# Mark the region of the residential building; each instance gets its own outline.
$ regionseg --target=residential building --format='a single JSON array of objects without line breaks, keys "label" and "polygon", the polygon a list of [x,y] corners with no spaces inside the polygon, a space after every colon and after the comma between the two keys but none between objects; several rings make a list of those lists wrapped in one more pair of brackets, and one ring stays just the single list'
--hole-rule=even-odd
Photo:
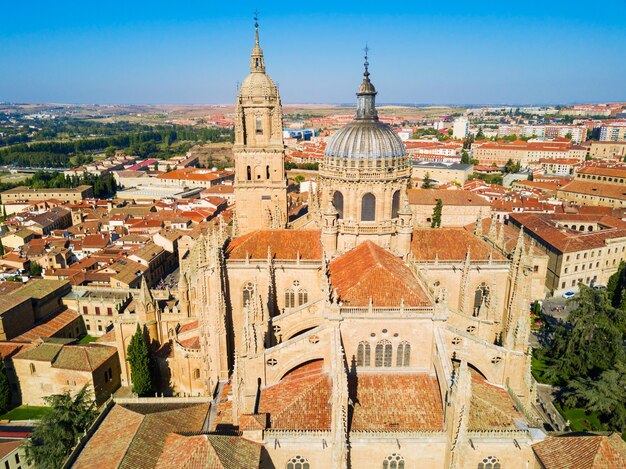
[{"label": "residential building", "polygon": [[515,163],[519,162],[522,167],[525,167],[532,163],[536,163],[543,159],[566,158],[575,159],[582,161],[586,158],[587,151],[585,148],[571,144],[569,141],[565,142],[558,141],[548,142],[532,142],[516,141],[511,143],[495,142],[491,142],[480,144],[475,144],[472,149],[473,151],[473,157],[479,160],[480,164],[487,165],[495,164],[501,166],[506,164],[510,160]]},{"label": "residential building", "polygon": [[411,170],[411,179],[416,180],[416,185],[420,184],[428,176],[435,185],[440,185],[448,183],[457,183],[463,186],[473,171],[474,166],[470,164],[450,163],[442,163],[422,161],[414,161]]},{"label": "residential building", "polygon": [[577,171],[574,179],[568,184],[558,189],[557,193],[557,197],[563,200],[581,205],[591,205],[611,207],[615,208],[626,207],[626,165],[598,165],[581,168]]},{"label": "residential building", "polygon": [[21,186],[10,189],[0,193],[0,199],[3,205],[15,203],[39,201],[49,199],[57,199],[63,202],[77,203],[87,198],[93,197],[93,190],[92,186],[84,185],[73,188],[33,189],[26,186]]},{"label": "residential building", "polygon": [[469,120],[465,117],[461,117],[454,120],[453,127],[453,133],[452,135],[454,139],[463,140],[468,136],[469,132]]},{"label": "residential building", "polygon": [[600,127],[600,131],[599,138],[600,141],[611,141],[616,142],[620,141],[625,142],[626,140],[626,121],[618,121],[607,124]]}]

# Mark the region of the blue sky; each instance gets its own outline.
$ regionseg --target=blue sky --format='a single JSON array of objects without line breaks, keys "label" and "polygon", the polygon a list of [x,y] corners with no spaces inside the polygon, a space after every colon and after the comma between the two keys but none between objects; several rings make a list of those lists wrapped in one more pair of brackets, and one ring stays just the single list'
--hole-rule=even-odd
[{"label": "blue sky", "polygon": [[415,103],[559,103],[626,100],[626,0],[607,0],[598,5],[588,1],[560,1],[490,2],[486,1],[408,2],[327,1],[305,2],[119,1],[4,1],[0,11],[0,101],[90,103],[233,103],[237,84],[248,73],[248,59],[253,40],[252,11],[260,9],[261,39],[268,72],[279,84],[283,103],[353,103],[362,71],[364,42],[369,42],[372,80],[379,91],[378,102]]}]

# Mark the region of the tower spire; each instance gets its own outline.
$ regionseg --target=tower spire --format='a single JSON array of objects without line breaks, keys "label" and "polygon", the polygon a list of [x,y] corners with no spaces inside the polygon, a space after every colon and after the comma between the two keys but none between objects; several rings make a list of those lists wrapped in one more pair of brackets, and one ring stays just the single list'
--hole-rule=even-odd
[{"label": "tower spire", "polygon": [[255,72],[265,73],[265,69],[263,53],[259,43],[259,37],[258,10],[255,10],[254,14],[255,38],[255,43],[251,55],[250,71],[254,73]]},{"label": "tower spire", "polygon": [[369,53],[370,49],[366,43],[365,49],[363,81],[357,93],[357,106],[356,119],[363,120],[377,120],[378,118],[377,112],[375,106],[375,96],[377,93],[369,78]]}]

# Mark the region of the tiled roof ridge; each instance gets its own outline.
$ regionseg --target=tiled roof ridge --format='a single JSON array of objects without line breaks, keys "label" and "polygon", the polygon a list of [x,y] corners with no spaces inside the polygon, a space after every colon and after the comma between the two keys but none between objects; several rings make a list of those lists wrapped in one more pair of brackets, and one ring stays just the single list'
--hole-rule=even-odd
[{"label": "tiled roof ridge", "polygon": [[[328,379],[328,376],[325,374],[319,377],[318,379],[313,382],[306,388],[294,399],[279,412],[274,414],[274,419],[280,419],[284,415],[289,413],[294,406],[298,405],[303,401],[311,394],[316,391],[319,384]],[[272,417],[270,414],[270,418]]]},{"label": "tiled roof ridge", "polygon": [[141,427],[144,425],[146,416],[140,413],[134,411],[125,407],[121,407],[124,409],[135,414],[139,415],[141,419],[141,422],[137,428],[132,438],[129,442],[124,451],[124,453],[120,459],[118,467],[122,467],[122,465],[127,456],[129,451],[136,439],[140,433]]}]

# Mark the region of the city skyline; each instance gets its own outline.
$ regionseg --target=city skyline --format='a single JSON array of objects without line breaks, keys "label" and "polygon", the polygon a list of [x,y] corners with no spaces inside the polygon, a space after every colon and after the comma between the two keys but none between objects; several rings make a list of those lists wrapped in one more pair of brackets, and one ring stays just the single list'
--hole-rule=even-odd
[{"label": "city skyline", "polygon": [[[318,5],[318,12],[307,12],[304,6],[277,3],[259,6],[261,43],[265,53],[268,69],[279,85],[284,103],[352,104],[362,67],[364,44],[369,43],[372,78],[379,91],[379,103],[418,104],[565,104],[577,102],[608,102],[626,99],[620,86],[626,66],[613,58],[626,46],[626,34],[618,21],[626,11],[624,2],[611,2],[603,12],[588,11],[581,2],[530,3],[522,13],[490,2],[469,6],[452,1],[444,12],[431,5],[394,10],[384,5],[368,5],[367,13],[358,13],[360,4],[350,2],[339,5]],[[99,9],[79,7],[77,2],[66,2],[61,10],[36,2],[30,9],[14,4],[6,6],[8,18],[28,18],[28,22],[10,21],[0,34],[0,67],[10,72],[0,76],[0,101],[118,104],[225,104],[234,102],[237,82],[249,65],[242,58],[253,45],[253,13],[257,5],[246,2],[235,7],[189,3],[174,10],[157,3],[136,2],[127,7],[115,2]],[[588,65],[590,61],[607,63],[602,71]]]}]

